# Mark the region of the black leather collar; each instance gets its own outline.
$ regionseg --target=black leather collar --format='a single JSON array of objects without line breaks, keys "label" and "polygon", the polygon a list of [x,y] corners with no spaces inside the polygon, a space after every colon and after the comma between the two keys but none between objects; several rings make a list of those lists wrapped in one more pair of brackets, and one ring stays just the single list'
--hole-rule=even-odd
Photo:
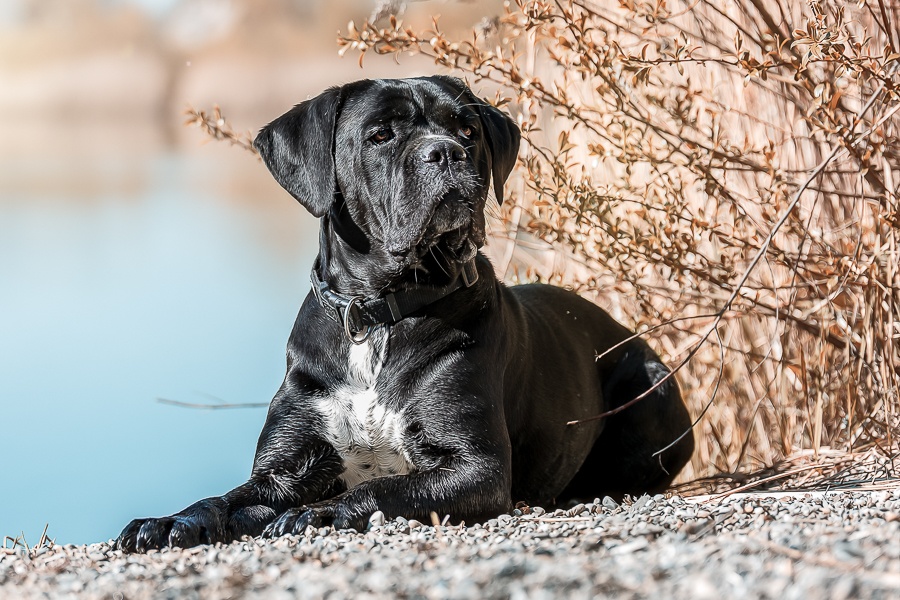
[{"label": "black leather collar", "polygon": [[318,257],[311,273],[312,289],[318,301],[330,318],[343,326],[346,335],[352,342],[359,344],[365,341],[375,326],[396,323],[429,305],[462,288],[471,287],[479,279],[475,259],[465,264],[456,277],[447,285],[439,287],[419,286],[373,298],[366,298],[341,294],[331,289],[326,282],[322,281],[318,274],[319,262]]}]

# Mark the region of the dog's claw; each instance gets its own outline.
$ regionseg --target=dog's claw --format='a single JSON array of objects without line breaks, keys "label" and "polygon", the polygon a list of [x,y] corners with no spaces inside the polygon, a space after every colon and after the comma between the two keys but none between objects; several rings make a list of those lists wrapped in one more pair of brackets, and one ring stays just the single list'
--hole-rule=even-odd
[{"label": "dog's claw", "polygon": [[[167,539],[169,530],[171,526],[170,519],[166,518],[155,519],[152,518],[148,519],[144,519],[137,533],[136,540],[136,551],[142,553],[152,549],[159,549],[163,544],[162,539]],[[162,529],[165,529],[164,537],[159,534]]]},{"label": "dog's claw", "polygon": [[325,506],[303,506],[287,510],[273,522],[267,526],[263,533],[263,537],[268,538],[280,537],[287,534],[298,535],[304,533],[309,526],[319,527],[330,523],[334,512],[332,508]]},{"label": "dog's claw", "polygon": [[168,546],[172,547],[187,548],[202,544],[209,544],[209,538],[208,529],[192,521],[180,520],[176,520],[172,526],[168,536]]},{"label": "dog's claw", "polygon": [[143,523],[144,519],[134,519],[125,527],[116,541],[116,548],[121,551],[130,553],[136,551],[136,547],[137,535]]}]

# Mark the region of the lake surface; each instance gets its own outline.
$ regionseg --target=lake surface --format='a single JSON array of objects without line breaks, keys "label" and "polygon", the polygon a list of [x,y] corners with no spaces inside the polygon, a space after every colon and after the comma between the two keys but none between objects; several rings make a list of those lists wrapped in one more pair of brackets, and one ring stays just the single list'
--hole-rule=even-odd
[{"label": "lake surface", "polygon": [[202,144],[200,133],[162,133],[152,123],[36,123],[0,122],[0,449],[0,535],[23,535],[34,544],[45,526],[58,543],[88,543],[113,538],[132,517],[168,515],[201,498],[224,492],[246,480],[266,409],[196,410],[159,403],[158,398],[197,403],[269,402],[284,376],[284,346],[298,309],[309,288],[308,275],[317,247],[317,222],[273,182],[263,166],[250,153],[219,143]]}]

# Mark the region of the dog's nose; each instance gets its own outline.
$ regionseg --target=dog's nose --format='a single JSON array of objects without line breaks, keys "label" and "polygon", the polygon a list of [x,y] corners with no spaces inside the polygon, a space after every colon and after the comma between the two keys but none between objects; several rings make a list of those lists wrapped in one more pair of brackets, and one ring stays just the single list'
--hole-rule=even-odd
[{"label": "dog's nose", "polygon": [[465,160],[467,156],[465,149],[455,141],[447,139],[442,139],[431,143],[427,145],[422,149],[420,154],[423,162],[428,163],[435,163],[441,166],[446,166],[454,162],[459,162]]}]

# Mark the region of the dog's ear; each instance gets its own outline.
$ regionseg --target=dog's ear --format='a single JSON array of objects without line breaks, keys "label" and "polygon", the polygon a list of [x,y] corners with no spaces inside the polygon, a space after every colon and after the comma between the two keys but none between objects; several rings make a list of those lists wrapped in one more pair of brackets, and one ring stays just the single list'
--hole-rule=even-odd
[{"label": "dog's ear", "polygon": [[520,130],[514,121],[504,112],[484,102],[480,102],[477,107],[483,125],[485,138],[490,152],[489,163],[491,170],[495,195],[498,203],[503,203],[503,187],[516,163],[521,137]]},{"label": "dog's ear", "polygon": [[262,128],[253,143],[267,167],[278,183],[316,217],[320,217],[327,213],[334,201],[336,189],[334,157],[334,140],[337,117],[346,96],[346,86],[330,88],[318,96],[303,102]]}]

